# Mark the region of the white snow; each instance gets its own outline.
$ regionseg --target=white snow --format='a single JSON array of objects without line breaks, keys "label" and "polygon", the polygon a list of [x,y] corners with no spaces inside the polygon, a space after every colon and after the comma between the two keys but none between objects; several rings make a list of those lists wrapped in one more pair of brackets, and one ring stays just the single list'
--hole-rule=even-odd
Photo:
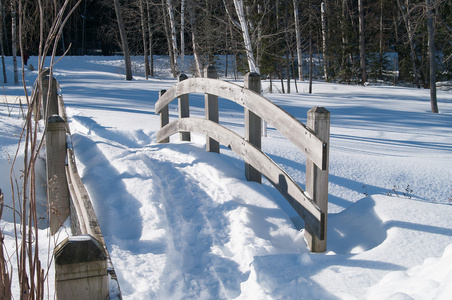
[{"label": "white snow", "polygon": [[[452,293],[452,134],[452,92],[438,91],[439,114],[430,113],[429,90],[387,86],[354,86],[315,82],[312,95],[307,94],[307,82],[298,82],[299,94],[268,94],[269,82],[263,81],[264,95],[305,123],[307,110],[315,106],[325,106],[331,113],[331,122],[328,244],[326,253],[309,253],[304,240],[303,222],[267,181],[260,185],[245,181],[243,161],[223,146],[220,155],[204,151],[205,137],[195,134],[191,143],[178,141],[178,136],[173,136],[170,144],[156,144],[155,137],[160,120],[153,110],[159,91],[171,87],[176,81],[170,78],[164,57],[157,58],[157,76],[147,81],[138,74],[133,81],[124,81],[121,57],[66,57],[56,65],[55,70],[67,108],[78,167],[90,195],[115,267],[124,299],[448,299]],[[7,106],[2,98],[0,105],[0,187],[5,194],[6,204],[11,205],[10,169],[9,158],[14,156],[22,123],[19,105]],[[305,157],[270,125],[267,138],[263,138],[263,150],[303,187],[305,179]],[[220,123],[239,133],[243,133],[243,109],[220,98]],[[9,256],[14,257],[12,213],[6,208],[1,224]],[[204,117],[203,95],[190,96],[191,114]],[[47,229],[40,230],[40,250],[45,258],[57,242],[48,242]],[[21,89],[9,83],[3,86],[10,100],[24,95]],[[31,87],[38,73],[26,70],[26,85]],[[48,295],[53,296],[53,266],[50,266]],[[41,180],[46,177],[43,160],[38,167]],[[172,118],[177,117],[177,107],[172,105],[169,112]],[[20,158],[15,171],[16,179],[20,176]],[[141,69],[138,56],[135,60],[135,69]],[[36,56],[28,61],[36,66]],[[67,229],[62,229],[61,236],[67,236]],[[18,288],[16,284],[13,291],[18,298]],[[12,70],[8,69],[9,78],[12,82]]]}]

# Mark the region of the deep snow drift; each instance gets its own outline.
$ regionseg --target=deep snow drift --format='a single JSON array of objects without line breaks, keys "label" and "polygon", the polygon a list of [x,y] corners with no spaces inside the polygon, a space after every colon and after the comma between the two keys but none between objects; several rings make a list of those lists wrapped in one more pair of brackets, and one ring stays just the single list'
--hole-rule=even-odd
[{"label": "deep snow drift", "polygon": [[[331,113],[330,173],[329,195],[328,252],[313,255],[306,248],[302,233],[303,223],[280,195],[265,181],[263,186],[245,181],[243,162],[223,146],[221,155],[204,152],[204,136],[194,135],[192,143],[181,143],[175,135],[170,144],[155,144],[155,134],[159,127],[159,117],[153,114],[159,91],[174,84],[164,64],[166,58],[159,58],[157,76],[147,81],[138,75],[128,83],[121,74],[122,66],[120,57],[65,57],[55,68],[55,76],[59,82],[67,108],[79,170],[90,194],[114,263],[124,299],[347,299],[446,299],[452,292],[452,188],[452,93],[438,91],[439,114],[429,113],[429,90],[384,86],[352,86],[315,82],[312,95],[307,94],[307,83],[298,83],[299,94],[266,94],[270,83],[263,81],[264,95],[305,123],[307,110],[315,106],[325,106]],[[11,199],[8,157],[14,154],[21,123],[19,106],[15,105],[9,118],[6,104],[0,104],[1,186],[7,200]],[[263,138],[263,150],[303,186],[305,178],[304,156],[270,126],[267,137]],[[220,98],[220,123],[237,132],[243,132],[243,109]],[[13,253],[11,219],[5,217],[1,223],[10,257]],[[190,96],[192,115],[204,116],[203,96]],[[23,91],[9,84],[5,86],[5,95],[23,95]],[[26,70],[27,85],[31,86],[38,74]],[[41,235],[44,257],[47,250],[46,230]],[[177,117],[176,106],[170,106],[171,117]]]}]

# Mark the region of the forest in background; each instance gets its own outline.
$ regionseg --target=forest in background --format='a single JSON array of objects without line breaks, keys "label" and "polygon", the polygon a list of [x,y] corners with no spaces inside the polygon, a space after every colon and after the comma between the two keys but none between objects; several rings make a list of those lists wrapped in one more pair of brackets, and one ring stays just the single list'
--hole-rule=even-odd
[{"label": "forest in background", "polygon": [[[433,29],[434,51],[437,66],[435,74],[438,81],[449,80],[452,76],[452,2],[447,0],[222,0],[82,0],[66,23],[58,47],[57,54],[80,55],[110,55],[124,53],[124,47],[128,48],[129,55],[146,55],[146,75],[153,75],[153,55],[169,55],[173,74],[187,71],[201,77],[204,66],[215,63],[215,55],[233,55],[235,64],[229,68],[242,72],[255,70],[249,65],[250,53],[260,74],[267,77],[303,80],[311,75],[328,81],[362,83],[379,80],[408,83],[428,88],[430,74],[428,32],[429,18]],[[21,18],[17,17],[19,0],[1,0],[1,11],[2,55],[13,55],[14,45],[12,35],[19,35],[13,25],[22,26],[21,35],[23,49],[30,55],[37,55],[39,51],[40,24],[38,1],[22,1]],[[63,2],[59,0],[41,1],[45,16],[44,28],[49,28]],[[185,65],[184,55],[195,55],[195,65]],[[123,24],[126,44],[122,43],[118,20]],[[310,57],[314,62],[313,74],[310,71]],[[244,36],[245,28],[248,32],[249,43]]]}]

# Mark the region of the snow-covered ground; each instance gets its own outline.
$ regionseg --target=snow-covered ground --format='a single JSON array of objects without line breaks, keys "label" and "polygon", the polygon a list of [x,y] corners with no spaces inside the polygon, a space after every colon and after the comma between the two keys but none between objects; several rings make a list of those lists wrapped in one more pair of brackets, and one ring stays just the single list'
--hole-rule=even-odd
[{"label": "snow-covered ground", "polygon": [[[159,117],[153,113],[159,91],[174,85],[163,57],[158,59],[157,76],[147,81],[136,75],[133,81],[124,81],[121,57],[65,57],[55,68],[55,76],[59,82],[67,108],[79,171],[91,197],[116,270],[124,299],[433,299],[449,299],[452,294],[452,93],[438,91],[439,114],[430,113],[429,90],[387,86],[352,86],[315,82],[312,95],[307,94],[307,82],[298,83],[299,94],[268,94],[269,82],[263,81],[264,95],[305,123],[307,110],[315,106],[325,106],[331,113],[331,123],[328,246],[326,253],[315,254],[308,252],[303,236],[303,222],[267,181],[260,185],[244,180],[244,163],[226,148],[221,149],[222,155],[204,152],[205,136],[194,135],[192,143],[180,142],[175,135],[170,144],[155,144],[155,134],[159,127]],[[0,186],[8,203],[11,198],[8,157],[14,156],[21,123],[19,105],[0,103]],[[305,178],[305,157],[271,127],[263,139],[263,150],[304,187]],[[243,109],[220,98],[220,123],[237,132],[243,132]],[[7,210],[1,224],[10,257],[14,258],[12,214]],[[190,97],[192,115],[204,116],[202,94]],[[42,229],[40,246],[44,258],[58,241],[47,242],[47,231]],[[23,94],[23,90],[8,83],[3,87],[10,100]],[[32,86],[37,74],[26,70],[26,85]],[[177,116],[176,105],[170,107],[171,118]],[[49,288],[52,295],[53,276],[51,271]],[[8,68],[9,82],[13,82],[12,71]],[[29,63],[37,65],[36,57],[32,57]],[[38,169],[42,178],[44,163]],[[133,69],[141,70],[138,62]],[[15,176],[20,177],[20,165]]]}]

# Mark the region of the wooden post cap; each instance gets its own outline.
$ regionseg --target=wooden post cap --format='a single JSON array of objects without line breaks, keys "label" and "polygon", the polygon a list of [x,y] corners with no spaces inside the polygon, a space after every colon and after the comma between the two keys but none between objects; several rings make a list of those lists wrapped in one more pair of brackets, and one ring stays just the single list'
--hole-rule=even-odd
[{"label": "wooden post cap", "polygon": [[64,124],[65,120],[62,117],[56,114],[55,115],[51,115],[48,119],[48,123],[56,123],[63,122]]},{"label": "wooden post cap", "polygon": [[179,82],[184,80],[188,79],[188,76],[187,75],[182,73],[182,74],[179,75],[178,80]]},{"label": "wooden post cap", "polygon": [[206,66],[204,71],[205,75],[205,77],[210,78],[217,79],[218,77],[218,75],[215,66],[211,65],[207,65],[209,66]]},{"label": "wooden post cap", "polygon": [[55,261],[57,265],[61,265],[97,261],[103,261],[107,259],[104,248],[102,246],[95,238],[88,234],[85,235],[73,236],[67,238],[56,247],[54,251]]},{"label": "wooden post cap", "polygon": [[308,112],[308,114],[314,114],[323,115],[325,119],[330,117],[330,112],[324,107],[312,107]]}]

